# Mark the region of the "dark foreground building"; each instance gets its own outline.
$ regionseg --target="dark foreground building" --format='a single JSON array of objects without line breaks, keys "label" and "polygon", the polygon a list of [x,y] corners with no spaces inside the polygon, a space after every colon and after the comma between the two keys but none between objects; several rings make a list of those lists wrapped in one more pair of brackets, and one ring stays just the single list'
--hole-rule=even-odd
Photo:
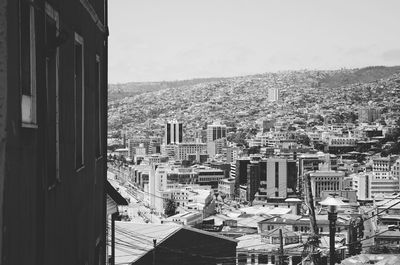
[{"label": "dark foreground building", "polygon": [[105,263],[106,234],[106,199],[104,186],[106,173],[107,69],[107,0],[0,0],[0,264],[6,265],[25,264],[50,265],[71,264],[88,265]]}]

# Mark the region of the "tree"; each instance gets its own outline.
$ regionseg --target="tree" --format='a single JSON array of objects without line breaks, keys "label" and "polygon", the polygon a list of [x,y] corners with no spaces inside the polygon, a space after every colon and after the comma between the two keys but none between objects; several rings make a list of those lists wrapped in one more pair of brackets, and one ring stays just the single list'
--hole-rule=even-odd
[{"label": "tree", "polygon": [[221,199],[222,197],[223,204],[226,197],[226,194],[222,193],[223,194],[220,194]]},{"label": "tree", "polygon": [[176,211],[176,204],[174,199],[167,199],[166,202],[165,209],[164,213],[169,217],[170,216],[175,215]]},{"label": "tree", "polygon": [[248,149],[247,151],[248,155],[255,154],[259,154],[260,152],[260,146],[253,146],[249,148]]},{"label": "tree", "polygon": [[310,139],[307,135],[301,134],[303,135],[299,135],[297,138],[297,142],[300,144],[308,146],[310,145]]}]

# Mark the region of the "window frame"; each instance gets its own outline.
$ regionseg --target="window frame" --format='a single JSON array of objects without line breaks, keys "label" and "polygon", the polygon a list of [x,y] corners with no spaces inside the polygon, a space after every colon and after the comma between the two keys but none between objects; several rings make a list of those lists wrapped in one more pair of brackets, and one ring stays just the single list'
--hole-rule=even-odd
[{"label": "window frame", "polygon": [[[81,151],[81,159],[80,164],[77,164],[77,155],[76,142],[75,145],[75,167],[77,172],[81,170],[85,167],[85,127],[84,129],[85,121],[85,68],[84,64],[85,60],[84,51],[85,51],[84,46],[84,40],[82,36],[75,32],[74,37],[74,60],[76,60],[76,49],[77,45],[81,45],[81,80],[81,105],[82,103],[81,110],[82,114],[81,121],[81,148],[80,153]],[[74,121],[75,126],[74,130],[75,138],[75,142],[78,136],[76,129],[77,121],[77,117],[76,92],[77,94],[76,79],[74,82],[74,92],[75,104],[74,113],[75,123]],[[75,74],[76,68],[74,71],[74,76]],[[76,65],[76,62],[73,64]]]},{"label": "window frame", "polygon": [[[19,49],[21,56],[19,60],[20,64],[19,68],[20,74],[21,108],[21,126],[27,128],[38,128],[37,123],[37,94],[36,67],[36,36],[35,9],[31,2],[27,2],[20,0],[19,5],[19,20],[20,18],[19,33],[20,41],[19,45]],[[30,74],[29,78],[30,82],[29,87],[30,94],[25,94],[22,87],[22,75],[23,77],[22,68],[22,44],[21,42],[23,37],[22,34],[22,9],[22,2],[29,6],[29,62],[30,68],[29,70]]]},{"label": "window frame", "polygon": [[103,132],[103,122],[102,118],[104,114],[103,111],[103,100],[102,81],[101,83],[102,77],[102,63],[101,58],[99,54],[96,54],[96,69],[98,81],[97,79],[97,85],[96,89],[97,97],[95,100],[97,101],[98,107],[96,111],[95,112],[97,115],[98,124],[97,129],[98,130],[97,134],[98,140],[97,138],[96,149],[96,159],[101,159],[103,156],[103,144],[102,140]]},{"label": "window frame", "polygon": [[[56,171],[55,182],[48,186],[48,190],[53,189],[57,183],[61,182],[60,169],[60,145],[59,128],[60,124],[59,93],[59,70],[60,66],[59,61],[59,47],[56,48],[56,53],[55,57],[56,63],[55,80],[56,78],[55,95],[55,112],[56,110],[55,119],[56,123],[55,127],[56,131],[55,141],[56,155]],[[60,27],[60,22],[59,13],[47,2],[45,2],[45,15],[49,17],[50,19],[54,20],[57,32],[56,33],[56,37],[60,36],[59,35]],[[47,75],[46,77],[46,82],[47,84]],[[46,91],[48,89],[46,84]],[[46,64],[46,70],[47,68],[47,62]],[[47,61],[47,55],[46,58]]]}]

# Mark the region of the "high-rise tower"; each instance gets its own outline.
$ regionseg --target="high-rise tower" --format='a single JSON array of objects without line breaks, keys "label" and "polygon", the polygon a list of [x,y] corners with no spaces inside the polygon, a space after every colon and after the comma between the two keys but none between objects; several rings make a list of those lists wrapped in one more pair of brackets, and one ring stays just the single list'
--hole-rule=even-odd
[{"label": "high-rise tower", "polygon": [[173,144],[182,143],[183,141],[183,124],[174,119],[166,123],[165,132],[165,144]]},{"label": "high-rise tower", "polygon": [[226,125],[223,125],[218,122],[214,122],[213,124],[207,126],[207,142],[211,142],[216,140],[218,139],[225,138],[226,136]]},{"label": "high-rise tower", "polygon": [[269,88],[268,91],[268,101],[273,102],[277,102],[279,99],[279,89],[275,87],[273,88]]}]

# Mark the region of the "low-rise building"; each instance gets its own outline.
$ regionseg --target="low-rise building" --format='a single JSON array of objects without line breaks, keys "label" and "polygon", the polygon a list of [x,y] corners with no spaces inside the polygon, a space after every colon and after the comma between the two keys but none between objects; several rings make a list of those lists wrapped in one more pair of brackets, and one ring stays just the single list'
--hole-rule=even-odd
[{"label": "low-rise building", "polygon": [[220,179],[218,183],[218,192],[221,196],[225,196],[227,200],[228,199],[234,199],[235,193],[235,180],[233,179]]},{"label": "low-rise building", "polygon": [[201,212],[182,212],[184,213],[179,213],[174,215],[167,218],[165,222],[164,220],[163,223],[173,222],[179,224],[190,226],[193,226],[202,222],[203,220],[203,216]]},{"label": "low-rise building", "polygon": [[387,172],[381,171],[383,172],[364,172],[351,175],[352,179],[352,189],[356,190],[357,194],[358,200],[371,200],[375,197],[379,195],[390,195],[399,191],[399,180],[391,175],[391,172]]},{"label": "low-rise building", "polygon": [[187,157],[188,154],[195,154],[199,153],[200,154],[206,154],[207,152],[207,144],[205,143],[177,143],[179,144],[174,145],[174,151],[175,159],[180,161],[189,159]]},{"label": "low-rise building", "polygon": [[318,171],[307,173],[310,175],[311,181],[311,186],[312,194],[316,202],[321,200],[321,192],[324,191],[328,191],[343,190],[343,185],[345,174],[345,173],[341,171],[324,170],[320,170]]}]

